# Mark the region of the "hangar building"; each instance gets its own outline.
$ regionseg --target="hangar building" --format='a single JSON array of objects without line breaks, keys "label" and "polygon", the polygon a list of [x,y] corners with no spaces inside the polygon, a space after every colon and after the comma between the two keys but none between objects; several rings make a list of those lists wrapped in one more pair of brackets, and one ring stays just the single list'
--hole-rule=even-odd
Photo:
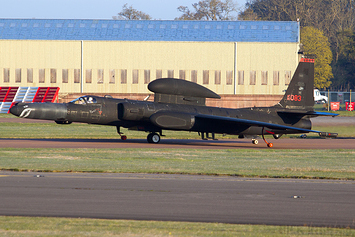
[{"label": "hangar building", "polygon": [[191,81],[202,85],[225,97],[242,96],[260,97],[267,96],[280,96],[286,88],[298,64],[299,58],[299,22],[244,21],[195,21],[125,20],[57,20],[23,19],[0,19],[0,86],[37,87],[60,87],[60,97],[76,94],[106,94],[123,95],[130,98],[134,95],[146,95],[150,93],[147,88],[147,84],[156,78],[173,77]]}]

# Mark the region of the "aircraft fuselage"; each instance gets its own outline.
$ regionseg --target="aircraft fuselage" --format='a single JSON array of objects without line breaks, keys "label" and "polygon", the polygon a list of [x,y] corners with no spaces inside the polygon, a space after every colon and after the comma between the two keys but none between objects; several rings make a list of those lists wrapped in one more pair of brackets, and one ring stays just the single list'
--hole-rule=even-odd
[{"label": "aircraft fuselage", "polygon": [[[21,117],[37,119],[54,120],[58,123],[66,123],[77,122],[122,127],[151,132],[161,132],[162,129],[169,130],[182,130],[200,132],[215,133],[237,135],[262,135],[262,127],[245,125],[243,126],[234,126],[226,121],[223,123],[216,123],[212,120],[205,119],[201,120],[194,115],[207,115],[251,120],[297,127],[307,129],[311,129],[311,123],[308,117],[301,117],[295,116],[291,118],[288,116],[283,118],[278,112],[281,110],[271,107],[257,107],[237,109],[211,107],[205,106],[188,105],[140,101],[90,96],[85,97],[95,99],[95,103],[87,103],[87,100],[81,104],[74,102],[61,104],[51,103],[33,103],[25,104],[21,103],[12,108],[12,113]],[[283,131],[268,129],[273,133],[280,134],[285,134],[289,132]],[[163,113],[164,116],[155,116]],[[169,117],[169,114],[175,115]],[[164,115],[167,111],[168,115]]]}]

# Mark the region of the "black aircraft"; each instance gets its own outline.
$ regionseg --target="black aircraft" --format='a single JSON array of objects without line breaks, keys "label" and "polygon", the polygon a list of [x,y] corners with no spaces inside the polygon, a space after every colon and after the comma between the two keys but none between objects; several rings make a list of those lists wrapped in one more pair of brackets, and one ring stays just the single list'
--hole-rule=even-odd
[{"label": "black aircraft", "polygon": [[285,94],[279,103],[270,107],[256,107],[236,109],[212,107],[205,106],[205,98],[221,98],[216,93],[202,86],[185,80],[168,78],[154,80],[148,85],[148,89],[154,93],[154,102],[123,99],[115,99],[110,96],[101,97],[93,96],[83,96],[68,103],[19,103],[10,108],[11,113],[22,118],[53,120],[59,124],[68,124],[75,122],[104,125],[116,126],[122,140],[128,138],[119,131],[121,127],[135,130],[148,132],[147,140],[151,143],[159,143],[163,130],[181,130],[198,132],[202,139],[215,138],[215,134],[226,134],[237,135],[241,138],[250,137],[255,145],[259,142],[256,138],[261,135],[269,148],[274,145],[266,141],[264,135],[271,134],[276,140],[284,134],[292,134],[317,133],[322,137],[336,137],[337,133],[329,133],[312,130],[310,118],[320,116],[335,116],[335,114],[318,112],[313,110],[314,100],[313,94],[314,80],[314,59],[302,58]]}]

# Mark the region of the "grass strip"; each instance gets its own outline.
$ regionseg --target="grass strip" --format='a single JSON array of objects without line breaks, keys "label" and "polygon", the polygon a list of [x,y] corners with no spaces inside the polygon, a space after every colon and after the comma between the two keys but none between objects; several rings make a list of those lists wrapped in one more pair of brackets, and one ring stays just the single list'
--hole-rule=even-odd
[{"label": "grass strip", "polygon": [[[50,138],[77,139],[119,139],[120,137],[117,133],[115,127],[109,126],[104,126],[85,124],[58,125],[54,123],[0,123],[0,138],[42,138],[46,139]],[[339,134],[339,137],[355,137],[355,125],[350,126],[316,126],[312,129],[327,132],[335,132]],[[200,139],[200,138],[197,132],[178,131],[163,131],[163,134],[170,139]],[[129,139],[142,139],[147,137],[147,133],[125,129],[121,129],[121,132],[128,136]],[[216,138],[220,139],[222,138],[227,139],[231,138],[236,140],[237,136],[230,135],[224,136],[220,134],[216,134]],[[281,138],[294,137],[299,137],[299,135],[286,135]],[[318,134],[309,134],[308,137],[319,137]]]},{"label": "grass strip", "polygon": [[355,236],[355,230],[350,229],[307,227],[252,225],[222,224],[223,223],[199,223],[177,222],[145,221],[115,220],[91,219],[52,218],[36,217],[10,217],[0,216],[0,236],[6,236],[93,236],[158,236],[227,236],[263,236],[267,237],[290,236]]},{"label": "grass strip", "polygon": [[206,151],[201,149],[156,149],[152,148],[138,149],[71,149],[73,150],[47,148],[43,149],[31,148],[0,148],[0,170],[56,172],[104,172],[127,173],[157,173],[182,174],[229,175],[247,177],[307,178],[328,179],[342,179],[355,180],[355,150],[317,150],[278,150],[230,149],[210,150]]}]

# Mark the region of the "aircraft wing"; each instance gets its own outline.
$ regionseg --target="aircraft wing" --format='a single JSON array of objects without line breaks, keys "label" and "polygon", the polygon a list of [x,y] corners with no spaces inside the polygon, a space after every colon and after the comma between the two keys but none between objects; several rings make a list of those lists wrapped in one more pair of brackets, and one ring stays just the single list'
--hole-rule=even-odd
[{"label": "aircraft wing", "polygon": [[253,126],[262,127],[270,129],[274,129],[298,133],[310,133],[308,132],[317,133],[323,137],[335,137],[338,135],[334,133],[327,133],[315,130],[300,128],[292,126],[281,125],[277,124],[252,120],[236,118],[220,116],[200,114],[183,113],[177,112],[165,111],[154,113],[150,118],[150,121],[155,125],[161,128],[166,129],[174,129],[189,130],[197,123],[219,124],[219,125],[224,123],[229,124],[224,126],[248,127]]},{"label": "aircraft wing", "polygon": [[328,133],[315,130],[299,128],[297,127],[282,125],[265,122],[258,121],[245,119],[226,117],[210,115],[206,115],[200,114],[195,116],[196,119],[209,120],[213,120],[217,123],[229,122],[229,124],[235,124],[235,126],[239,126],[243,125],[252,126],[263,127],[271,129],[275,129],[288,131],[292,131],[304,133],[310,133],[308,132],[317,133],[323,137],[335,137],[339,134],[335,133]]}]

